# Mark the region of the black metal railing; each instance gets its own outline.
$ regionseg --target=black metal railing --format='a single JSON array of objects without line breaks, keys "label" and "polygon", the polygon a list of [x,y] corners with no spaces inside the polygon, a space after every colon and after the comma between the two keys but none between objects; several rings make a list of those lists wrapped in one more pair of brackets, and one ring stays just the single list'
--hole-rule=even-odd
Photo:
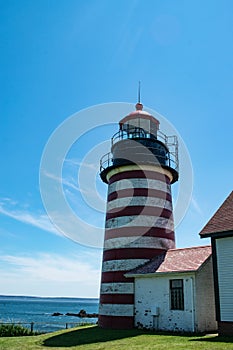
[{"label": "black metal railing", "polygon": [[[168,166],[168,167],[172,168],[178,172],[178,160],[176,160],[176,155],[170,152],[166,156],[162,156],[160,153],[156,154],[153,151],[154,160],[155,158],[155,163]],[[100,160],[100,172],[113,165],[114,160],[111,152],[107,152]]]},{"label": "black metal railing", "polygon": [[88,321],[90,322],[0,322],[0,325],[16,325],[23,326],[28,329],[32,332],[47,333],[57,330],[67,329],[76,327],[90,324],[94,324],[97,322],[92,322]]},{"label": "black metal railing", "polygon": [[[166,165],[172,168],[178,172],[179,171],[178,148],[178,141],[176,135],[168,136],[163,133],[159,130],[157,130],[156,135],[149,133],[142,128],[138,127],[134,127],[130,126],[127,130],[120,130],[114,134],[111,140],[111,146],[113,146],[120,141],[130,139],[128,140],[146,139],[157,140],[163,143],[166,147],[168,151],[166,155],[162,156],[158,150],[158,154],[153,152],[154,156],[159,159],[158,163],[161,163],[162,165]],[[103,156],[100,161],[100,172],[104,170],[108,167],[113,165],[113,157],[111,152],[109,152]]]}]

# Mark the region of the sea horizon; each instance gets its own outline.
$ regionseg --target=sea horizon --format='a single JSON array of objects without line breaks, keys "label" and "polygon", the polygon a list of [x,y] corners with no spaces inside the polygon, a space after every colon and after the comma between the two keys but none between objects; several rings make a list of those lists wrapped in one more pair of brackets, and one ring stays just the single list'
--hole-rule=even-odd
[{"label": "sea horizon", "polygon": [[90,297],[81,297],[63,296],[43,296],[25,295],[14,295],[8,294],[10,295],[2,294],[4,295],[0,295],[0,298],[12,298],[37,299],[60,299],[85,300],[91,300],[98,301],[99,299],[100,298]]},{"label": "sea horizon", "polygon": [[98,314],[99,298],[62,297],[42,297],[23,295],[0,295],[0,323],[20,323],[30,328],[33,323],[34,330],[42,332],[51,332],[57,330],[75,326],[81,323],[91,323],[96,324],[97,320],[96,316],[79,317],[78,315],[81,310],[85,310],[87,314],[95,315]]}]

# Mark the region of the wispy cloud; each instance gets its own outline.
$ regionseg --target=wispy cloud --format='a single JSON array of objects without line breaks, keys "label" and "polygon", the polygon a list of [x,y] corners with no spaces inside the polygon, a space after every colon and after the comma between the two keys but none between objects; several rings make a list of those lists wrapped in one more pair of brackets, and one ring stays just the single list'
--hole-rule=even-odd
[{"label": "wispy cloud", "polygon": [[193,207],[197,213],[202,215],[203,213],[197,201],[194,197],[195,196],[192,196],[191,203]]},{"label": "wispy cloud", "polygon": [[0,229],[0,237],[2,237],[13,238],[13,239],[17,237],[17,234],[14,232],[12,232],[2,227]]},{"label": "wispy cloud", "polygon": [[100,273],[100,252],[93,254],[83,253],[66,257],[56,254],[39,253],[34,256],[26,255],[20,255],[16,256],[10,255],[4,255],[0,256],[0,262],[4,269],[0,270],[0,274],[1,284],[6,281],[5,291],[1,290],[2,293],[13,294],[15,292],[8,288],[14,286],[19,294],[45,295],[70,296],[90,296],[94,297],[98,296]]},{"label": "wispy cloud", "polygon": [[2,197],[0,200],[0,205],[2,201],[3,202],[8,203],[11,205],[15,205],[19,203],[17,201],[12,199],[13,198],[6,197]]},{"label": "wispy cloud", "polygon": [[[0,215],[2,214],[20,222],[33,226],[47,232],[63,237],[64,235],[74,241],[88,246],[97,247],[102,247],[103,239],[103,228],[102,230],[103,222],[102,223],[103,217],[99,217],[95,215],[86,214],[84,209],[81,213],[76,213],[68,207],[62,207],[50,212],[54,225],[50,220],[46,213],[39,213],[27,210],[28,208],[24,210],[20,207],[7,205],[4,201],[0,199]],[[81,212],[82,207],[80,209]]]},{"label": "wispy cloud", "polygon": [[49,178],[57,182],[62,183],[62,185],[65,185],[73,189],[74,190],[81,192],[80,188],[75,184],[74,179],[71,178],[70,180],[66,179],[63,178],[55,175],[46,171],[44,171],[44,175]]},{"label": "wispy cloud", "polygon": [[7,202],[3,197],[0,201],[0,214],[10,217],[14,219],[23,223],[28,224],[41,229],[48,232],[58,235],[61,235],[58,230],[56,230],[54,226],[51,222],[46,214],[36,213],[31,212],[27,210],[17,209],[16,206],[16,202],[13,200],[8,199]]},{"label": "wispy cloud", "polygon": [[77,159],[72,158],[68,159],[65,159],[65,163],[72,166],[72,167],[76,166],[74,167],[81,167],[81,166],[83,167],[97,171],[98,171],[99,167],[99,163],[98,162],[94,163],[89,163],[82,161],[81,161]]},{"label": "wispy cloud", "polygon": [[90,192],[90,190],[78,187],[76,184],[77,181],[72,177],[70,176],[66,178],[63,178],[55,175],[51,173],[49,173],[45,171],[44,174],[47,177],[71,189],[79,192],[85,194]]},{"label": "wispy cloud", "polygon": [[77,206],[80,211],[80,202],[77,201],[77,194],[79,193],[82,197],[87,205],[96,210],[102,212],[105,210],[105,201],[100,195],[95,185],[95,176],[91,176],[97,173],[98,165],[91,163],[80,162],[79,160],[75,159],[68,159],[64,160],[73,167],[77,167],[79,165],[85,167],[85,171],[81,172],[81,177],[75,177],[67,173],[66,176],[61,177],[46,171],[43,172],[43,175],[52,180],[64,186],[64,192],[67,196],[68,202],[72,204],[72,207],[76,208]]}]

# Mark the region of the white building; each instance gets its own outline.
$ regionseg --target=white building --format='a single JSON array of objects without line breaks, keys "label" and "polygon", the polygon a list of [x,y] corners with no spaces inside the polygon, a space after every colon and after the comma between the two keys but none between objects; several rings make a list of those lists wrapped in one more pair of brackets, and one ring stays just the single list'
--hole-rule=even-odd
[{"label": "white building", "polygon": [[209,245],[202,247],[197,247],[181,249],[172,249],[161,255],[153,259],[148,263],[127,273],[125,276],[129,278],[134,277],[135,299],[134,306],[135,312],[134,319],[135,327],[159,330],[172,331],[199,332],[216,331],[217,325],[215,314],[215,304],[211,248]]},{"label": "white building", "polygon": [[218,322],[219,334],[224,335],[233,335],[233,258],[232,254],[233,250],[233,191],[231,193],[203,229],[200,234],[202,238],[211,237],[211,241],[213,253],[214,285],[215,287],[216,307],[216,318]]}]

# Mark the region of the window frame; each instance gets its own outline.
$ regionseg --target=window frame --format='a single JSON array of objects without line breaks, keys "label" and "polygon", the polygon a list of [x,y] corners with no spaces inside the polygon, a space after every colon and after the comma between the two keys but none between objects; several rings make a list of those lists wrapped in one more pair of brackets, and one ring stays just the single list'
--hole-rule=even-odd
[{"label": "window frame", "polygon": [[[170,306],[170,310],[173,310],[184,311],[184,280],[182,279],[170,279],[169,282]],[[176,286],[176,287],[172,285],[174,281],[175,282],[177,283],[178,281],[181,282],[181,286]]]}]

